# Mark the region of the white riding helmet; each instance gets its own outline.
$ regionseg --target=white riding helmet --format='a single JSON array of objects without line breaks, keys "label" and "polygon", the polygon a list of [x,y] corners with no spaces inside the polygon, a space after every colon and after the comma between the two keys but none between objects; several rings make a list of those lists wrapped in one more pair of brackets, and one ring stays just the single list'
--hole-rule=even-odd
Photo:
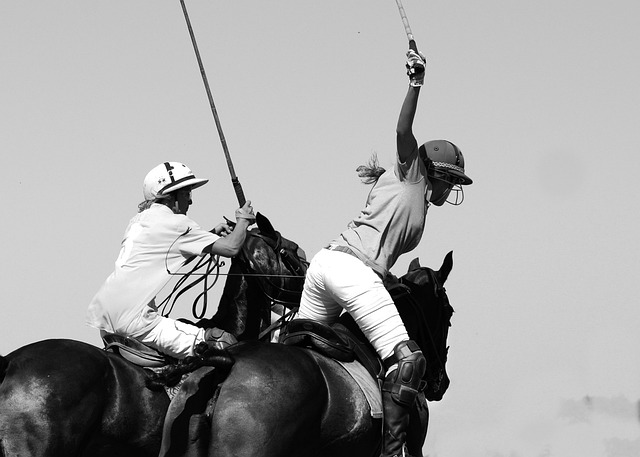
[{"label": "white riding helmet", "polygon": [[209,179],[198,179],[186,165],[178,162],[165,162],[153,168],[145,177],[143,185],[143,194],[146,201],[153,200],[167,197],[169,193],[188,186],[195,188],[199,187],[207,183]]}]

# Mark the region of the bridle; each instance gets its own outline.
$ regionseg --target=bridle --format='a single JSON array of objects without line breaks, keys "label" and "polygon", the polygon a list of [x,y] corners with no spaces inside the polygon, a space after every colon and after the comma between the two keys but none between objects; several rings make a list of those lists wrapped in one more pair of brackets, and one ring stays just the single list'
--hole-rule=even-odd
[{"label": "bridle", "polygon": [[[256,278],[261,291],[270,304],[270,308],[280,305],[288,311],[283,313],[281,317],[260,332],[258,339],[262,339],[275,329],[282,327],[287,321],[291,320],[298,309],[302,293],[302,285],[308,265],[307,261],[283,246],[283,239],[279,232],[275,232],[276,238],[269,237],[257,232],[248,232],[248,236],[259,238],[275,253],[275,262],[278,266],[278,272],[274,273],[265,271],[258,263],[252,260],[253,256],[249,249],[249,243],[245,242],[242,248],[241,253],[236,259],[240,261],[244,277],[252,277]],[[284,285],[286,277],[300,282],[300,287],[295,289],[289,288],[274,282],[274,278],[281,279],[280,283]]]},{"label": "bridle", "polygon": [[[280,304],[290,309],[299,305],[302,289],[290,289],[275,283],[272,278],[291,278],[299,280],[304,280],[304,276],[308,265],[307,261],[292,253],[282,246],[282,238],[279,233],[276,240],[258,233],[249,232],[248,236],[258,237],[262,240],[271,248],[275,255],[275,263],[279,266],[277,274],[264,271],[255,261],[252,261],[252,255],[249,251],[248,243],[243,244],[241,254],[238,258],[243,266],[243,275],[250,277],[256,277],[265,296],[274,304]],[[271,289],[276,293],[270,293]],[[284,269],[290,271],[285,273]]]}]

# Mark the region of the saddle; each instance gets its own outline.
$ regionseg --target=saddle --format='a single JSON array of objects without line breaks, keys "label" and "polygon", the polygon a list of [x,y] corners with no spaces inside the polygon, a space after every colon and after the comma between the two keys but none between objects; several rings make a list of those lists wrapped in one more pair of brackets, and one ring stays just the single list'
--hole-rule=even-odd
[{"label": "saddle", "polygon": [[[385,361],[381,359],[362,333],[353,319],[348,313],[343,313],[338,323],[330,325],[307,319],[294,319],[284,328],[280,336],[279,343],[309,348],[329,357],[341,362],[351,362],[355,360],[361,363],[370,375],[375,379],[382,380],[389,365],[397,361],[393,356]],[[385,285],[394,302],[404,296],[410,294],[410,289],[405,285],[399,282],[395,277],[389,275],[385,279]]]},{"label": "saddle", "polygon": [[171,363],[175,363],[176,360],[132,338],[117,334],[111,333],[102,333],[102,338],[105,345],[105,350],[114,352],[130,362],[136,365],[147,368],[156,368],[164,366]]},{"label": "saddle", "polygon": [[350,324],[349,319],[355,324],[349,315],[344,315],[343,321],[330,325],[306,319],[295,319],[290,322],[281,334],[279,342],[283,344],[309,348],[321,354],[341,362],[352,362],[356,360],[361,363],[370,375],[375,379],[381,379],[384,375],[384,367],[382,361],[368,342],[362,336],[358,336],[346,326]]}]

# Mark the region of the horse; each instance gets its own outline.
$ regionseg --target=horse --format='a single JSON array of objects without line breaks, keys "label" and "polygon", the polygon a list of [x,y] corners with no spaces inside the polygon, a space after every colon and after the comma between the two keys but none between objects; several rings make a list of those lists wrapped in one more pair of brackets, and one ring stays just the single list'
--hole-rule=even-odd
[{"label": "horse", "polygon": [[[128,362],[121,356],[89,344],[69,339],[49,339],[26,345],[0,358],[0,456],[28,455],[33,457],[112,456],[157,456],[160,448],[163,422],[170,400],[164,389],[151,391],[147,386],[151,371]],[[266,217],[260,215],[257,219],[258,228],[250,230],[241,253],[233,260],[217,313],[202,326],[212,323],[245,341],[258,338],[260,328],[267,327],[260,317],[268,315],[269,311],[261,311],[247,298],[259,294],[256,274],[289,276],[281,281],[269,279],[286,293],[285,284],[302,289],[302,282],[294,276],[304,273],[304,259],[298,259],[299,247],[275,231]],[[263,299],[255,302],[267,307],[272,301]],[[269,292],[278,300],[281,294],[275,289]]]},{"label": "horse", "polygon": [[[196,378],[189,378],[183,386],[192,392],[187,405],[173,414],[170,407],[165,424],[161,457],[193,456],[204,457],[240,456],[247,457],[343,457],[374,456],[381,451],[382,419],[372,417],[372,409],[363,391],[339,362],[307,347],[251,341],[228,348],[235,363],[227,370],[203,372]],[[438,271],[420,266],[418,258],[411,262],[408,272],[395,284],[388,286],[411,338],[418,343],[427,360],[427,369],[423,379],[425,400],[440,401],[449,386],[446,364],[448,349],[446,345],[453,310],[443,286],[453,266],[451,251]],[[421,457],[429,411],[424,401],[415,405],[411,419],[414,423],[407,440],[408,451]],[[348,314],[342,314],[341,323],[357,334],[357,326]]]}]

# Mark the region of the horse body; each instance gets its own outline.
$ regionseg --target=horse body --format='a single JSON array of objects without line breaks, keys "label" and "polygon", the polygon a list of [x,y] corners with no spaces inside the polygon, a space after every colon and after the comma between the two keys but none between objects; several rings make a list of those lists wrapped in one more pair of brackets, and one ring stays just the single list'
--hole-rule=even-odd
[{"label": "horse body", "polygon": [[160,443],[162,422],[170,400],[165,393],[145,389],[145,375],[144,370],[96,347],[74,340],[42,340],[14,351],[5,358],[4,378],[0,387],[0,456],[60,456],[89,455],[152,456],[157,454]]},{"label": "horse body", "polygon": [[[289,457],[360,457],[374,456],[378,453],[382,435],[382,420],[372,418],[370,407],[360,387],[339,363],[308,348],[260,342],[246,342],[228,349],[235,362],[226,375],[217,379],[214,371],[211,380],[193,387],[194,395],[180,408],[168,411],[160,457],[194,456]],[[419,397],[412,409],[407,444],[411,455],[421,455],[429,413],[424,400],[439,401],[450,385],[445,369],[447,354],[446,342],[453,308],[449,304],[443,285],[452,267],[452,257],[450,252],[439,271],[421,267],[414,260],[408,273],[401,280],[400,292],[393,291],[394,300],[411,338],[420,346],[427,360],[424,395]],[[346,314],[340,321],[346,326],[356,325]],[[191,388],[189,378],[181,388]]]},{"label": "horse body", "polygon": [[[375,451],[380,435],[380,419],[373,419],[367,399],[353,379],[342,366],[333,360],[303,348],[270,343],[247,342],[230,349],[235,363],[217,395],[214,409],[206,425],[190,436],[188,441],[197,443],[198,455],[259,457],[310,456],[370,456]],[[185,443],[179,443],[177,448],[167,447],[162,455],[183,455],[184,449],[178,448]],[[194,453],[194,445],[187,452]]]}]

